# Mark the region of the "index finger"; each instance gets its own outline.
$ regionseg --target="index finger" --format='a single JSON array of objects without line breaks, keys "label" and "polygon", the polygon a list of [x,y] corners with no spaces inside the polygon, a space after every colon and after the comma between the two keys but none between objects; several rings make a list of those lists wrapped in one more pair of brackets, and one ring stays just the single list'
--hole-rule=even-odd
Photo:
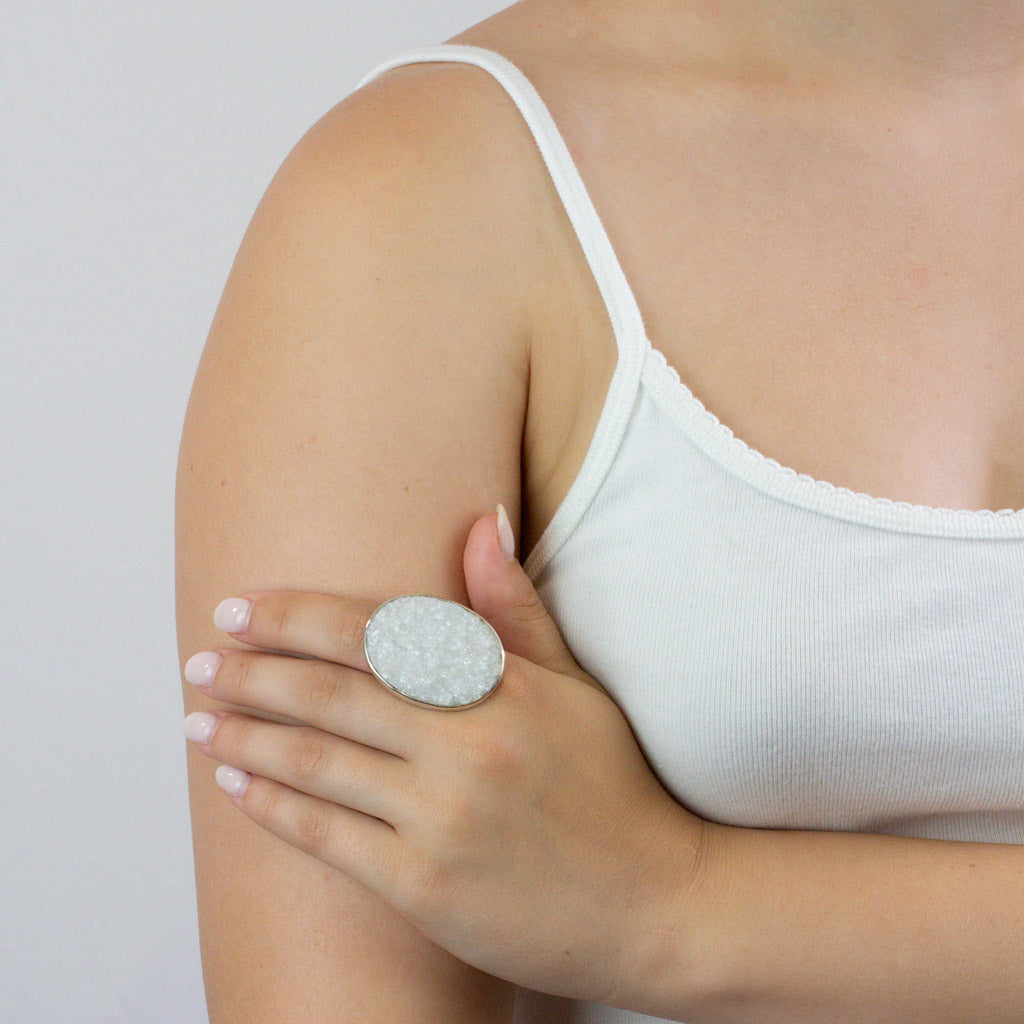
[{"label": "index finger", "polygon": [[217,628],[250,645],[278,652],[303,655],[344,665],[370,673],[363,647],[365,625],[380,602],[312,592],[278,590],[250,593],[223,600],[214,612],[214,623]]}]

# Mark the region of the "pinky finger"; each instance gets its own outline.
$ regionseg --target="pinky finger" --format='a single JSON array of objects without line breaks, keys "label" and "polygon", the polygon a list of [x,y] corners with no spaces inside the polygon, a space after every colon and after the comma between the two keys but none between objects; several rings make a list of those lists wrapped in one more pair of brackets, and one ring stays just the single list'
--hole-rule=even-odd
[{"label": "pinky finger", "polygon": [[225,764],[220,764],[215,771],[215,781],[228,795],[236,798],[242,797],[252,778],[251,774]]},{"label": "pinky finger", "polygon": [[300,792],[273,780],[257,776],[226,765],[219,765],[215,774],[216,781],[236,806],[254,822],[291,845],[335,868],[386,899],[387,876],[385,868],[395,856],[399,835],[389,824],[355,810]]}]

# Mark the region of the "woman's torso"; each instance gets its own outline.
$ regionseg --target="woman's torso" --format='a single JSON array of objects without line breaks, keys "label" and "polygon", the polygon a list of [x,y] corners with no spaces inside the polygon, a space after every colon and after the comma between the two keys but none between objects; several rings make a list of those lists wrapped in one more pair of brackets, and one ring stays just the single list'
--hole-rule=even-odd
[{"label": "woman's torso", "polygon": [[[637,299],[651,340],[705,406],[753,448],[802,473],[870,495],[948,509],[1024,509],[1024,105],[1015,109],[973,86],[941,95],[862,84],[823,90],[710,68],[703,35],[700,58],[652,53],[646,68],[594,13],[549,0],[526,0],[449,40],[494,49],[515,63],[539,91],[567,143]],[[568,221],[564,221],[563,243],[548,269],[565,287],[534,336],[525,442],[522,555],[531,551],[576,478],[596,426],[616,361],[615,341],[603,303]]]},{"label": "woman's torso", "polygon": [[[952,516],[894,507],[877,498],[947,509],[1024,509],[1024,273],[1019,240],[1024,222],[1024,176],[1014,179],[1024,135],[1005,104],[893,96],[863,83],[823,95],[806,86],[715,70],[702,36],[702,60],[651,53],[648,66],[628,52],[596,3],[582,15],[555,3],[529,0],[450,40],[505,55],[533,84],[566,142],[642,313],[647,338],[720,423],[711,424],[653,353],[609,385],[640,336],[614,331],[605,300],[550,179],[538,173],[535,209],[556,244],[537,256],[547,298],[533,335],[524,443],[521,557],[581,665],[607,687],[627,715],[653,768],[675,797],[705,817],[747,827],[847,828],[985,841],[1024,842],[1024,775],[1011,755],[1024,743],[1024,623],[1024,517]],[[516,1022],[626,1024],[651,1018],[519,992]],[[613,391],[623,413],[600,444],[595,440]]]}]

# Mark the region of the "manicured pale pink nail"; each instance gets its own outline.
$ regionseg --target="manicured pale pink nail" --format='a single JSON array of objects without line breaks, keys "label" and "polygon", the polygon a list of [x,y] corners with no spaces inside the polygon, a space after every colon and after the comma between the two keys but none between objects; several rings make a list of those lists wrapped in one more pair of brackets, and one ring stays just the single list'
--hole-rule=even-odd
[{"label": "manicured pale pink nail", "polygon": [[217,653],[204,651],[195,654],[189,658],[184,667],[184,676],[187,681],[197,686],[204,687],[211,685],[223,657]]},{"label": "manicured pale pink nail", "polygon": [[243,598],[233,597],[223,600],[215,609],[213,618],[215,627],[227,633],[235,633],[244,632],[247,627],[253,603]]},{"label": "manicured pale pink nail", "polygon": [[211,739],[219,721],[218,716],[208,712],[192,712],[184,718],[184,734],[191,741],[202,744],[207,743]]},{"label": "manicured pale pink nail", "polygon": [[497,503],[497,531],[500,551],[505,560],[513,560],[515,556],[515,539],[507,512],[502,504]]},{"label": "manicured pale pink nail", "polygon": [[219,786],[232,796],[239,796],[243,794],[252,778],[250,774],[239,769],[222,764],[215,770],[215,780]]}]

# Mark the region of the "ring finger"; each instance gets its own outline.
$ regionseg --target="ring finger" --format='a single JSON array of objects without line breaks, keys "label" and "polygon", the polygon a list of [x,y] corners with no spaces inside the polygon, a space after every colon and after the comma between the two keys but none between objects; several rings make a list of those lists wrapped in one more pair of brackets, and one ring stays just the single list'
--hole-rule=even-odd
[{"label": "ring finger", "polygon": [[296,790],[380,819],[395,827],[402,818],[403,797],[406,791],[408,766],[405,761],[380,750],[309,727],[275,724],[247,716],[215,712],[194,712],[185,718],[185,734],[206,755],[249,774],[272,779]]}]

